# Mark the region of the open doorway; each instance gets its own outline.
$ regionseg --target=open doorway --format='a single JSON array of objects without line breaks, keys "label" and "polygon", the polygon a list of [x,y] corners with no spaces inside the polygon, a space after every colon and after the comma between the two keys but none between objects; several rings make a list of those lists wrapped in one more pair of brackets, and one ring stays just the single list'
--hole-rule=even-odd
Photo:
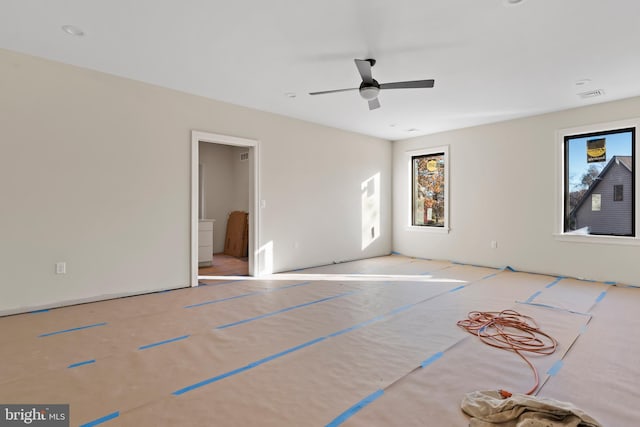
[{"label": "open doorway", "polygon": [[248,276],[248,226],[249,196],[249,148],[199,141],[199,217],[198,246],[199,276]]},{"label": "open doorway", "polygon": [[[256,275],[257,270],[255,266],[259,243],[259,141],[223,135],[192,131],[192,168],[191,217],[191,286],[198,286],[198,276],[216,276],[245,274]],[[249,243],[241,253],[229,251],[227,235],[227,224],[229,220],[230,233],[242,233],[238,220],[244,225],[245,241]],[[244,216],[229,215],[230,212],[238,213],[245,212]]]}]

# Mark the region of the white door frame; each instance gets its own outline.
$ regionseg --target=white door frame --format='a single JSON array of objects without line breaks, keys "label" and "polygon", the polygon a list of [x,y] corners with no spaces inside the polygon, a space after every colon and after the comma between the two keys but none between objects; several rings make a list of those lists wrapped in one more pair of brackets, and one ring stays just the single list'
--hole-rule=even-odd
[{"label": "white door frame", "polygon": [[199,143],[204,142],[243,147],[247,147],[249,151],[249,187],[249,252],[248,257],[249,275],[254,276],[258,275],[257,265],[260,245],[260,234],[259,230],[260,220],[260,188],[259,184],[260,158],[260,142],[256,140],[192,130],[191,135],[191,263],[191,287],[198,286],[198,225],[199,199],[198,195],[199,175]]}]

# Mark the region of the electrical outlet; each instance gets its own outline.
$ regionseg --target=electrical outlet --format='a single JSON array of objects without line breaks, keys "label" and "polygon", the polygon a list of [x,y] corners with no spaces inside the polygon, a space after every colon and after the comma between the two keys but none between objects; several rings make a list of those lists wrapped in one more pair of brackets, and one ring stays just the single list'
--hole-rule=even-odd
[{"label": "electrical outlet", "polygon": [[56,274],[66,274],[66,262],[57,262],[55,265],[55,270]]}]

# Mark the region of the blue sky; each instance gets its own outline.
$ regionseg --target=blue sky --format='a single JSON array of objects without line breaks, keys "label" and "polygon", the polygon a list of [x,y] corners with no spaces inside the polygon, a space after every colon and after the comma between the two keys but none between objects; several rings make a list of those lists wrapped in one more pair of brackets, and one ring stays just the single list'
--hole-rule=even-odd
[{"label": "blue sky", "polygon": [[[602,169],[613,156],[617,155],[628,156],[632,155],[632,143],[631,132],[625,132],[623,133],[609,134],[601,136],[592,136],[580,138],[570,139],[568,143],[569,145],[568,153],[569,177],[570,191],[578,190],[580,186],[580,181],[582,176],[587,170],[590,165],[595,165]],[[587,164],[586,141],[598,138],[606,138],[606,162]]]}]

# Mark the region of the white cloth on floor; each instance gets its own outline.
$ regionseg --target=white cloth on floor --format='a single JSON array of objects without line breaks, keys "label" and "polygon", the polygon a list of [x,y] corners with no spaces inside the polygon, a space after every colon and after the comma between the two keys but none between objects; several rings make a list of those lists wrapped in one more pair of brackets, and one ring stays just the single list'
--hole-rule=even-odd
[{"label": "white cloth on floor", "polygon": [[568,427],[602,427],[600,423],[580,409],[569,403],[547,398],[542,398],[515,393],[509,398],[503,398],[498,391],[475,391],[465,395],[461,405],[462,410],[471,417],[469,427]]}]

